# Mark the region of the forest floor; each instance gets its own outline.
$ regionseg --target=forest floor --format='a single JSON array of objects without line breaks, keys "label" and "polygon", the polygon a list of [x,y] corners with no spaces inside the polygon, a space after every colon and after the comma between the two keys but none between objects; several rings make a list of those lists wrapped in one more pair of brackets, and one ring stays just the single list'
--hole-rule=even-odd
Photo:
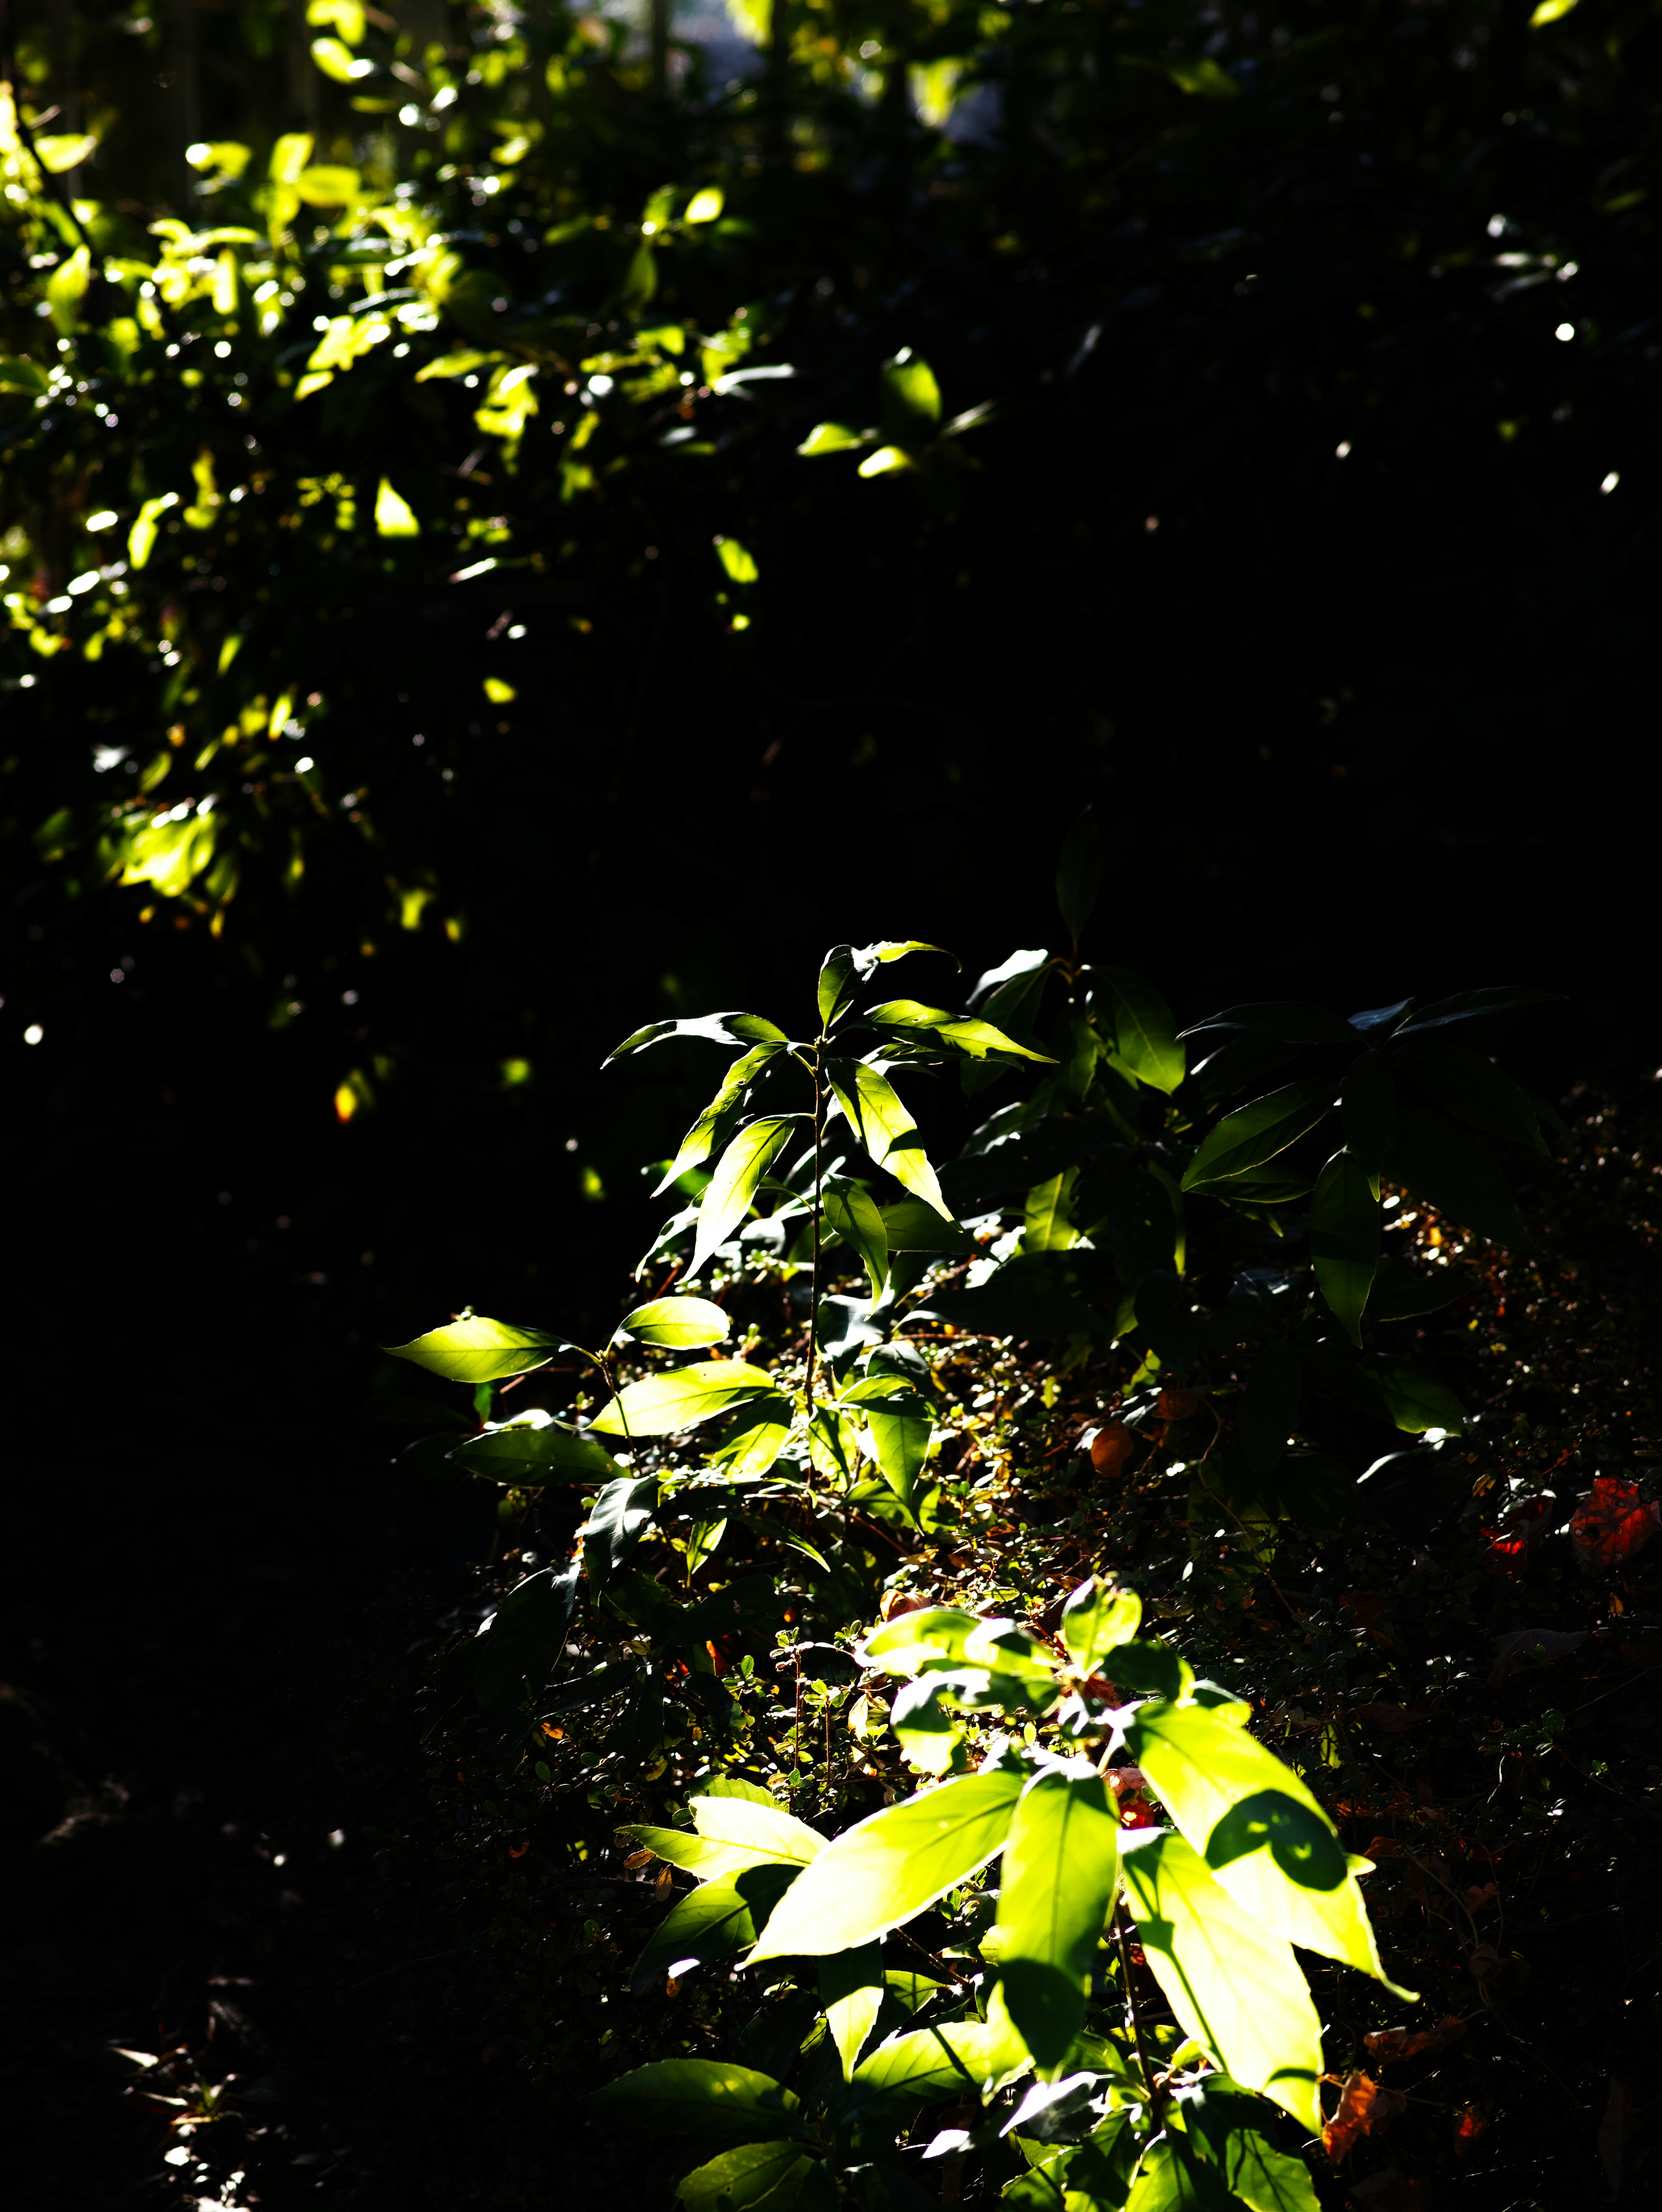
[{"label": "forest floor", "polygon": [[[270,1388],[271,1352],[298,1364],[318,1321],[266,1285],[248,1302],[265,1328],[257,1360],[234,1314],[196,1358],[225,1364],[206,1398],[145,1391],[37,1440],[7,1496],[0,1705],[0,1840],[8,2163],[36,2212],[175,2212],[186,2205],[411,2208],[587,2202],[597,2170],[574,2144],[574,2100],[604,2061],[530,2032],[593,2002],[496,1943],[502,1854],[465,1836],[420,1749],[417,1701],[429,1656],[488,1579],[489,1516],[464,1492],[414,1508],[390,1476],[382,1436],[348,1420],[338,1350],[329,1401]],[[1370,1908],[1420,1958],[1442,2042],[1357,2056],[1381,2077],[1390,2122],[1323,2191],[1362,2212],[1488,2211],[1641,2196],[1652,2155],[1659,2013],[1659,1911],[1650,1880],[1662,1790],[1653,1682],[1662,1662],[1662,1542],[1647,1548],[1659,1455],[1654,1389],[1662,1334],[1662,1152],[1654,1090],[1616,1103],[1585,1094],[1567,1103],[1573,1144],[1537,1200],[1542,1254],[1491,1266],[1463,1303],[1427,1326],[1426,1354],[1482,1413],[1507,1474],[1491,1513],[1404,1522],[1391,1542],[1333,1553],[1315,1590],[1288,1589],[1284,1609],[1242,1613],[1238,1658],[1266,1720],[1294,1742],[1313,1724],[1312,1671],[1341,1644],[1352,1698],[1341,1811],[1348,1844],[1376,1858]],[[1125,1560],[1166,1513],[1154,1491],[1050,1492],[1043,1480],[1009,1503],[1027,1588],[1075,1577],[1081,1543]],[[1060,1454],[1112,1380],[1087,1368],[1044,1416]],[[945,1556],[917,1569],[947,1587]]]}]

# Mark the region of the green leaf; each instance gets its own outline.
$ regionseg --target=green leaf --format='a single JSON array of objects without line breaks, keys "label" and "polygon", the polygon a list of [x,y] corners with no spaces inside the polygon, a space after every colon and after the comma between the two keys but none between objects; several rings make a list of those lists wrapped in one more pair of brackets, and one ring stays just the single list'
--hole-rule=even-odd
[{"label": "green leaf", "polygon": [[1255,2100],[1224,2075],[1216,2075],[1178,2093],[1177,2101],[1190,2143],[1198,2156],[1221,2173],[1233,2197],[1256,2212],[1318,2212],[1318,2203],[1307,2168],[1300,2159],[1275,2151],[1258,2130],[1260,2112]]},{"label": "green leaf", "polygon": [[731,1876],[756,1865],[782,1863],[770,1854],[679,1830],[648,1826],[629,1826],[616,1832],[667,1863],[693,1874],[701,1882]]},{"label": "green leaf", "polygon": [[730,1066],[720,1088],[685,1135],[675,1156],[654,1190],[654,1196],[662,1195],[688,1169],[702,1165],[709,1158],[721,1120],[740,1104],[751,1084],[782,1048],[777,1043],[758,1044]]},{"label": "green leaf", "polygon": [[1134,1593],[1105,1586],[1093,1576],[1075,1588],[1064,1606],[1061,1624],[1062,1639],[1077,1671],[1083,1674],[1095,1674],[1103,1657],[1136,1636],[1141,1616],[1141,1600]]},{"label": "green leaf", "polygon": [[515,1704],[527,1692],[539,1690],[562,1655],[575,1609],[579,1569],[575,1562],[562,1569],[545,1568],[526,1578],[504,1597],[484,1631],[459,1651],[456,1673],[472,1684],[478,1705],[484,1712],[500,1711]]},{"label": "green leaf", "polygon": [[1193,60],[1167,63],[1166,71],[1174,84],[1184,94],[1215,99],[1232,99],[1238,96],[1242,88],[1212,57],[1203,56]]},{"label": "green leaf", "polygon": [[929,1661],[956,1665],[963,1661],[967,1638],[983,1625],[978,1617],[959,1608],[940,1607],[924,1607],[897,1616],[873,1633],[861,1648],[862,1663],[879,1665],[890,1673],[910,1674]]},{"label": "green leaf", "polygon": [[700,1836],[782,1864],[803,1867],[812,1863],[825,1848],[825,1838],[769,1799],[720,1792],[695,1796],[689,1806]]},{"label": "green leaf", "polygon": [[1072,1199],[1081,1170],[1071,1168],[1032,1188],[1026,1195],[1020,1249],[1025,1252],[1069,1249],[1078,1240],[1081,1233],[1071,1216]]},{"label": "green leaf", "polygon": [[1456,995],[1416,1010],[1396,1033],[1400,1039],[1421,1036],[1430,1031],[1445,1031],[1536,1005],[1563,1002],[1562,994],[1523,987],[1495,987]]},{"label": "green leaf", "polygon": [[865,1062],[831,1061],[827,1071],[840,1106],[871,1160],[950,1222],[953,1218],[916,1133],[917,1125],[882,1073]]},{"label": "green leaf", "polygon": [[977,1686],[986,1685],[990,1679],[979,1669],[944,1674],[928,1674],[905,1685],[895,1698],[890,1713],[890,1724],[908,1765],[921,1774],[939,1778],[948,1771],[966,1731],[953,1717],[944,1700],[971,1680]]},{"label": "green leaf", "polygon": [[605,1482],[619,1473],[611,1456],[594,1440],[557,1423],[543,1409],[533,1407],[504,1423],[490,1425],[446,1455],[473,1474],[521,1486],[551,1480]]},{"label": "green leaf", "polygon": [[1219,2177],[1199,2160],[1183,2137],[1168,2132],[1155,2138],[1144,2152],[1130,2193],[1125,2200],[1124,2212],[1233,2212],[1232,2204]]},{"label": "green leaf", "polygon": [[1370,1050],[1361,1054],[1346,1073],[1340,1095],[1339,1108],[1346,1149],[1367,1175],[1373,1197],[1378,1200],[1385,1156],[1394,1118],[1395,1096],[1390,1061],[1383,1052]]},{"label": "green leaf", "polygon": [[1111,1018],[1118,1058],[1141,1082],[1170,1094],[1185,1079],[1185,1055],[1169,1008],[1158,992],[1135,972],[1118,968],[1096,968],[1092,970],[1093,1000],[1098,982],[1106,990],[1106,1009]]},{"label": "green leaf", "polygon": [[598,1591],[624,1563],[649,1524],[657,1503],[660,1483],[657,1474],[637,1477],[624,1475],[607,1484],[600,1493],[582,1531],[584,1571]]},{"label": "green leaf", "polygon": [[824,1218],[830,1229],[846,1241],[858,1255],[866,1269],[874,1302],[881,1297],[889,1276],[889,1243],[883,1215],[867,1190],[847,1177],[829,1177],[821,1190]]},{"label": "green leaf", "polygon": [[1454,1436],[1463,1432],[1468,1418],[1464,1407],[1453,1393],[1406,1362],[1381,1361],[1369,1364],[1367,1371],[1381,1391],[1394,1424],[1405,1432],[1419,1433],[1435,1427]]},{"label": "green leaf", "polygon": [[816,2162],[798,2142],[788,2141],[748,2143],[719,2154],[682,2179],[676,2194],[690,2212],[782,2212],[800,2197],[803,2185]]},{"label": "green leaf", "polygon": [[772,1044],[776,1048],[789,1044],[786,1034],[766,1018],[741,1012],[728,1012],[707,1016],[651,1023],[635,1031],[608,1055],[603,1066],[673,1037],[684,1036],[729,1044]]},{"label": "green leaf", "polygon": [[1058,907],[1075,952],[1099,896],[1104,861],[1103,842],[1093,809],[1087,805],[1075,820],[1063,842],[1056,869],[1056,892]]},{"label": "green leaf", "polygon": [[763,1116],[742,1127],[724,1151],[701,1200],[694,1253],[684,1279],[691,1280],[748,1213],[760,1181],[802,1115]]},{"label": "green leaf", "polygon": [[881,1809],[833,1840],[792,1887],[752,1955],[751,1964],[776,1956],[819,1955],[862,1946],[909,1920],[987,1863],[1001,1849],[1022,1783],[1020,1775],[995,1771],[958,1778],[913,1798]]},{"label": "green leaf", "polygon": [[912,1510],[916,1480],[927,1462],[934,1431],[933,1410],[928,1401],[914,1391],[907,1390],[867,1407],[866,1412],[874,1456],[885,1480],[909,1512]]},{"label": "green leaf", "polygon": [[773,1466],[792,1431],[793,1411],[790,1400],[776,1391],[747,1404],[718,1444],[704,1449],[706,1462],[734,1475],[765,1474]]},{"label": "green leaf", "polygon": [[862,977],[850,945],[842,945],[831,948],[824,957],[817,984],[817,1004],[823,1028],[827,1028],[845,1010]]},{"label": "green leaf", "polygon": [[1463,1271],[1445,1265],[1435,1268],[1419,1268],[1405,1259],[1392,1257],[1383,1261],[1370,1302],[1375,1318],[1381,1322],[1418,1317],[1443,1310],[1474,1289],[1473,1279]]},{"label": "green leaf", "polygon": [[404,1345],[382,1347],[389,1353],[448,1379],[477,1385],[526,1373],[546,1364],[556,1352],[575,1348],[541,1330],[524,1328],[482,1317],[469,1316],[431,1330]]},{"label": "green leaf", "polygon": [[874,2027],[888,1988],[880,1946],[874,1943],[822,1959],[819,1969],[819,1994],[830,2035],[839,2057],[844,2081],[851,2080],[861,2050]]},{"label": "green leaf", "polygon": [[852,2081],[864,2101],[934,2101],[971,2095],[984,2098],[1027,2069],[1028,2054],[992,2021],[954,2022],[898,2035],[881,2045],[856,2069]]},{"label": "green leaf", "polygon": [[801,1876],[783,1863],[754,1866],[734,1875],[710,1881],[679,1902],[653,1936],[636,1964],[631,1980],[631,1989],[638,1994],[667,1975],[677,1975],[734,1954],[751,1945],[784,1893]]},{"label": "green leaf", "polygon": [[1361,1894],[1330,1820],[1298,1775],[1239,1725],[1202,1707],[1154,1703],[1141,1707],[1127,1736],[1132,1750],[1185,1839],[1203,1856],[1218,1883],[1262,1926],[1294,1942],[1371,1974],[1395,1990],[1384,1973]]},{"label": "green leaf", "polygon": [[1255,1360],[1240,1399],[1237,1418],[1237,1437],[1249,1468],[1264,1474],[1276,1467],[1284,1455],[1297,1415],[1302,1390],[1303,1368],[1295,1352],[1284,1344],[1267,1349]]},{"label": "green leaf", "polygon": [[759,570],[753,555],[737,538],[718,534],[714,542],[719,562],[730,581],[742,586],[758,580]]},{"label": "green leaf", "polygon": [[640,1306],[626,1316],[618,1331],[643,1343],[674,1349],[693,1348],[721,1341],[729,1335],[732,1323],[725,1311],[713,1302],[697,1297],[666,1297]]},{"label": "green leaf", "polygon": [[1290,1043],[1332,1043],[1355,1048],[1361,1036],[1360,1015],[1356,1025],[1322,1006],[1306,1002],[1255,1002],[1232,1006],[1193,1025],[1183,1033],[1186,1037],[1219,1030],[1233,1030],[1276,1042]]},{"label": "green leaf", "polygon": [[1381,1259],[1380,1202],[1367,1170],[1346,1149],[1331,1156],[1318,1180],[1310,1213],[1310,1240],[1314,1273],[1322,1295],[1355,1345],[1361,1346],[1361,1318]]},{"label": "green leaf", "polygon": [[1226,1115],[1206,1138],[1181,1179],[1183,1190],[1215,1188],[1270,1161],[1324,1118],[1333,1104],[1333,1087],[1330,1082],[1316,1080],[1293,1084]]},{"label": "green leaf", "polygon": [[1435,1038],[1412,1039],[1399,1045],[1392,1054],[1397,1066],[1452,1113],[1483,1131],[1546,1156],[1549,1149],[1540,1133],[1536,1110],[1523,1089],[1478,1050]]},{"label": "green leaf", "polygon": [[1051,1771],[1035,1778],[1018,1802],[1004,1846],[999,1906],[999,1960],[1006,2004],[1043,2077],[1053,2079],[1068,2056],[1083,2024],[1089,1973],[1114,1893],[1117,1872],[1117,1821],[1101,1776]]},{"label": "green leaf", "polygon": [[769,2075],[726,2061],[689,2058],[661,2061],[635,2069],[591,2094],[590,2105],[608,2119],[636,2128],[697,2140],[736,2140],[770,2143],[800,2110],[799,2100]]},{"label": "green leaf", "polygon": [[877,1025],[923,1032],[947,1041],[974,1060],[984,1059],[989,1052],[1001,1052],[1053,1066],[1052,1057],[1022,1045],[988,1021],[972,1017],[958,1017],[913,1000],[903,999],[882,1003],[868,1010],[863,1018]]},{"label": "green leaf", "polygon": [[873,442],[876,434],[872,431],[857,430],[849,426],[832,422],[822,422],[813,427],[795,450],[799,456],[813,458],[836,452],[855,450]]},{"label": "green leaf", "polygon": [[910,348],[904,348],[884,366],[881,374],[886,410],[901,421],[935,422],[940,419],[942,406],[937,380],[928,362],[915,355]]},{"label": "green leaf", "polygon": [[881,1209],[881,1218],[889,1252],[910,1251],[972,1254],[977,1249],[975,1238],[955,1221],[944,1219],[934,1208],[922,1200],[908,1197]]},{"label": "green leaf", "polygon": [[1389,1176],[1476,1235],[1515,1249],[1530,1250],[1532,1244],[1502,1172],[1481,1139],[1458,1123],[1406,1097],[1399,1100],[1385,1168]]},{"label": "green leaf", "polygon": [[1124,1890],[1148,1964],[1181,2025],[1237,2081],[1274,2099],[1307,2127],[1320,2129],[1318,2081],[1323,2070],[1320,2021],[1290,1943],[1263,1925],[1221,1887],[1195,1850],[1181,1835],[1146,1830],[1120,1838]]},{"label": "green leaf", "polygon": [[745,1402],[777,1394],[773,1376],[742,1361],[699,1363],[649,1376],[626,1387],[593,1419],[591,1430],[606,1434],[637,1437],[668,1434],[695,1426]]}]

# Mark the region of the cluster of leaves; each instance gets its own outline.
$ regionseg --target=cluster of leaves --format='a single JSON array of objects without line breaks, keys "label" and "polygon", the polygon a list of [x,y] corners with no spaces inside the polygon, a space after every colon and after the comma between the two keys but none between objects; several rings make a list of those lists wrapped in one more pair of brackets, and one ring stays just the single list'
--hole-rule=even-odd
[{"label": "cluster of leaves", "polygon": [[[1642,281],[1654,147],[1649,33],[1587,1],[1526,29],[1474,4],[1380,26],[1163,8],[776,9],[764,70],[718,88],[695,53],[675,88],[618,27],[556,9],[383,15],[343,3],[312,9],[314,122],[285,112],[266,14],[250,10],[241,106],[206,119],[170,213],[145,200],[138,113],[113,76],[75,134],[48,128],[46,28],[27,25],[0,137],[5,276],[0,371],[11,826],[76,884],[123,884],[137,912],[237,930],[286,967],[297,899],[324,912],[332,956],[508,915],[498,857],[532,791],[580,811],[628,763],[673,762],[691,701],[721,702],[700,732],[724,762],[799,735],[822,742],[824,703],[801,675],[833,635],[881,640],[852,707],[878,748],[896,678],[971,581],[1020,598],[1006,554],[1014,523],[1078,571],[1069,593],[1219,506],[1275,508],[1255,474],[1326,497],[1339,450],[1354,482],[1424,455],[1469,508],[1493,505],[1469,473],[1532,468],[1529,506],[1580,483],[1591,519],[1605,476],[1641,471],[1649,428]],[[1065,670],[1052,719],[1083,728],[1105,718],[1092,677]],[[549,740],[600,728],[618,739],[593,766]],[[1148,468],[1099,426],[1131,422]],[[368,1102],[367,1061],[344,1095]]]},{"label": "cluster of leaves", "polygon": [[[510,1526],[533,1510],[556,1557],[517,1583],[435,1678],[435,1741],[484,1723],[567,1814],[568,1879],[604,1895],[605,1806],[648,1813],[620,1831],[630,1863],[695,1878],[629,1970],[642,1998],[741,1958],[764,2002],[732,2052],[655,2059],[606,2093],[621,2117],[664,2132],[685,2202],[905,2202],[939,2159],[977,2158],[980,2188],[1026,2203],[1309,2204],[1312,2185],[1271,2106],[1340,2159],[1397,2109],[1372,2073],[1330,2062],[1294,1945],[1388,1981],[1326,1787],[1354,1756],[1335,1695],[1292,1765],[1246,1729],[1253,1708],[1138,1629],[1145,1602],[1214,1651],[1206,1606],[1249,1608],[1297,1557],[1362,1521],[1391,1539],[1475,1510],[1470,1469],[1484,1424],[1395,1340],[1470,1285],[1441,1243],[1526,1244],[1495,1148],[1535,1152],[1543,1110],[1470,1042],[1532,994],[1496,992],[1341,1019],[1316,1007],[1244,1006],[1197,1026],[1192,1058],[1147,981],[1078,958],[1098,870],[1089,818],[1068,839],[1057,884],[1072,951],[1020,954],[980,980],[965,1014],[905,999],[862,1004],[882,967],[935,951],[911,942],[832,950],[806,1038],[746,1012],[637,1030],[620,1054],[688,1034],[744,1049],[661,1176],[683,1198],[642,1264],[667,1277],[601,1350],[466,1314],[396,1350],[400,1358],[475,1390],[479,1430],[413,1448],[502,1483]],[[1074,1480],[1113,1486],[1115,1501],[1044,1532],[1041,1587],[1007,1530],[1025,1479],[1012,1462],[1011,1378],[1050,1340],[1038,1411],[1115,1361],[1114,1404],[1073,1437]],[[889,1077],[931,1065],[954,1069],[969,1097],[1032,1076],[938,1168]],[[1633,1548],[1656,1516],[1620,1483],[1578,1516],[1576,1544]],[[1157,1503],[1171,1564],[1093,1572],[1136,1551],[1136,1504]],[[494,1389],[565,1372],[563,1401],[500,1418]],[[1389,1213],[1419,1223],[1424,1265],[1383,1250]],[[1388,2057],[1443,2045],[1380,2022],[1367,2030]],[[934,1604],[909,1587],[928,1551],[958,1601]],[[1227,1101],[1301,1060],[1307,1073],[1239,1108]],[[1345,1143],[1327,1158],[1317,1132],[1336,1113]],[[773,1704],[772,1668],[794,1676],[794,1702]],[[782,1081],[806,1084],[807,1108],[784,1112]],[[671,1288],[709,1271],[714,1297]],[[575,1532],[558,1501],[587,1492]]]}]

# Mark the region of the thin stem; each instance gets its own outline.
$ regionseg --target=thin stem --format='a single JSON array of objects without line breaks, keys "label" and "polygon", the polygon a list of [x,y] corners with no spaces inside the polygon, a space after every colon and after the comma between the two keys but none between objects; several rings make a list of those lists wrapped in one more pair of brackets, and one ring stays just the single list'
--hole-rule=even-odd
[{"label": "thin stem", "polygon": [[1134,2037],[1139,2064],[1149,2096],[1152,2114],[1158,2119],[1159,2100],[1155,2089],[1154,2069],[1149,2058],[1134,1991],[1131,1963],[1125,1929],[1123,1905],[1117,1900],[1112,1921],[1123,1978],[1127,2015]]},{"label": "thin stem", "polygon": [[811,1069],[814,1089],[813,1133],[814,1154],[809,1340],[805,1393],[808,1417],[812,1420],[817,1358],[817,1328],[820,1280],[823,1139],[825,1098],[822,1058],[825,1037],[824,1029],[815,1046]]}]

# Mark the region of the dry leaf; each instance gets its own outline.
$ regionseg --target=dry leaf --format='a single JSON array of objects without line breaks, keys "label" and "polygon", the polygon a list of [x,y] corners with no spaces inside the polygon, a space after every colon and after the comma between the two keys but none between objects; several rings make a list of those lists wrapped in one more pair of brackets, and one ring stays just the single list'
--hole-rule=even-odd
[{"label": "dry leaf", "polygon": [[1465,2021],[1458,2016],[1447,2016],[1437,2028],[1421,2030],[1396,2027],[1364,2035],[1363,2045],[1377,2063],[1384,2064],[1430,2052],[1439,2052],[1463,2034]]},{"label": "dry leaf", "polygon": [[1354,2071],[1343,2081],[1338,2108],[1323,2127],[1323,2148],[1336,2164],[1342,2161],[1361,2136],[1380,2130],[1405,2109],[1407,2099],[1399,2093],[1383,2087],[1365,2072]]}]

